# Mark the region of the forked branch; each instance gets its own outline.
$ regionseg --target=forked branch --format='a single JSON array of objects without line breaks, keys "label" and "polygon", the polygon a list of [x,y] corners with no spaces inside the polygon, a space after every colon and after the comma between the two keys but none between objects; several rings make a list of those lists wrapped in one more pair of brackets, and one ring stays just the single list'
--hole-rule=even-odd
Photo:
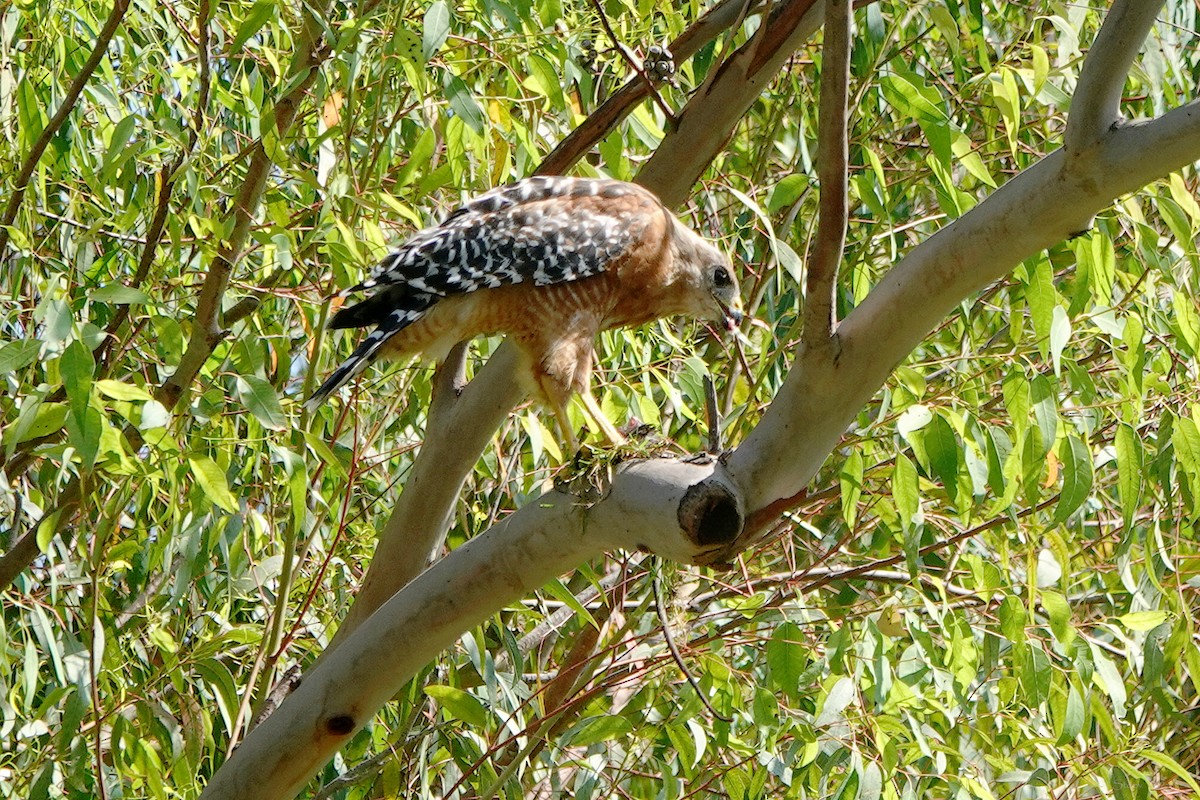
[{"label": "forked branch", "polygon": [[1142,48],[1163,4],[1149,0],[1116,0],[1107,15],[1083,64],[1072,101],[1064,139],[1065,150],[1072,158],[1084,156],[1121,118],[1120,107],[1124,85],[1135,58]]}]

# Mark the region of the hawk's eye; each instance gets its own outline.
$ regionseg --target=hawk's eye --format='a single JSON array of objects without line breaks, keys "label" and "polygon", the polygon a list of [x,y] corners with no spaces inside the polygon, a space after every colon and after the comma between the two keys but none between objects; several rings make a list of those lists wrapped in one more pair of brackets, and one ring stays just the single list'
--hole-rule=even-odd
[{"label": "hawk's eye", "polygon": [[726,287],[731,285],[731,279],[727,270],[722,266],[718,266],[714,273],[714,283],[716,287]]}]

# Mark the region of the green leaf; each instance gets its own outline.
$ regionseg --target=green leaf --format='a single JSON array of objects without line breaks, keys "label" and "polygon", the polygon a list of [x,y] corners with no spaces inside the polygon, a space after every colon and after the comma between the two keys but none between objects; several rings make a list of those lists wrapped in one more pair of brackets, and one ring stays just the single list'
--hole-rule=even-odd
[{"label": "green leaf", "polygon": [[1042,589],[1040,593],[1041,602],[1047,614],[1052,632],[1057,640],[1064,644],[1069,644],[1074,635],[1074,631],[1071,621],[1071,609],[1069,603],[1063,595],[1057,592]]},{"label": "green leaf", "polygon": [[1057,402],[1053,385],[1044,375],[1038,374],[1030,381],[1029,388],[1033,414],[1041,435],[1040,442],[1041,449],[1040,456],[1044,457],[1052,448],[1056,442],[1059,421],[1058,417]]},{"label": "green leaf", "polygon": [[767,211],[772,217],[784,209],[793,205],[809,187],[808,177],[798,173],[793,173],[785,176],[773,187],[767,203]]},{"label": "green leaf", "polygon": [[918,76],[911,74],[886,75],[880,79],[880,88],[885,100],[904,116],[912,117],[920,121],[944,122],[948,117],[943,109],[944,102],[937,90],[925,83]]},{"label": "green leaf", "polygon": [[449,36],[451,16],[447,4],[441,0],[437,0],[429,6],[424,16],[424,20],[422,40],[422,50],[423,58],[427,61],[437,54]]},{"label": "green leaf", "polygon": [[278,9],[276,0],[258,0],[252,7],[238,28],[233,40],[228,49],[229,53],[237,53],[251,37],[255,35],[267,21],[278,15]]},{"label": "green leaf", "polygon": [[236,383],[239,400],[265,428],[276,431],[285,430],[288,426],[288,419],[281,406],[274,388],[269,382],[256,376],[238,376]]},{"label": "green leaf", "polygon": [[206,456],[191,456],[188,460],[191,471],[208,499],[219,507],[231,513],[236,513],[238,509],[238,504],[236,499],[229,489],[225,474],[213,460]]},{"label": "green leaf", "polygon": [[1118,477],[1118,497],[1125,527],[1128,528],[1132,523],[1141,498],[1143,475],[1143,447],[1135,430],[1124,422],[1117,426],[1114,439]]},{"label": "green leaf", "polygon": [[400,56],[418,64],[424,62],[422,38],[416,35],[413,31],[405,29],[397,29],[392,32],[392,45]]},{"label": "green leaf", "polygon": [[101,438],[104,428],[104,421],[98,410],[90,405],[86,405],[80,412],[69,415],[66,421],[66,428],[69,443],[76,449],[83,467],[88,470],[93,466],[100,451]]},{"label": "green leaf", "polygon": [[134,115],[126,115],[116,124],[111,135],[109,145],[102,160],[100,172],[104,175],[106,181],[115,169],[132,155],[132,151],[128,150],[127,146],[136,129],[137,119]]},{"label": "green leaf", "polygon": [[1061,373],[1061,357],[1063,351],[1070,340],[1072,329],[1069,317],[1066,309],[1059,305],[1055,305],[1052,311],[1052,319],[1049,337],[1049,351],[1056,377]]},{"label": "green leaf", "polygon": [[142,402],[152,400],[151,394],[143,388],[111,379],[103,379],[95,382],[96,388],[104,395],[117,401]]},{"label": "green leaf", "polygon": [[1082,732],[1086,716],[1086,711],[1083,697],[1075,685],[1071,683],[1065,708],[1056,726],[1058,734],[1056,745],[1062,746],[1074,741]]},{"label": "green leaf", "polygon": [[566,743],[572,746],[581,748],[607,741],[626,738],[633,729],[633,724],[627,717],[611,715],[588,717],[577,725],[564,737]]},{"label": "green leaf", "polygon": [[458,688],[446,685],[431,685],[424,687],[424,692],[437,703],[450,718],[460,720],[475,728],[485,728],[489,720],[489,715],[485,707],[478,698]]},{"label": "green leaf", "polygon": [[563,81],[549,60],[537,54],[531,54],[526,63],[529,73],[524,82],[526,86],[549,100],[553,108],[562,108],[565,104],[562,89]]},{"label": "green leaf", "polygon": [[1168,615],[1166,611],[1158,610],[1149,610],[1145,611],[1133,612],[1122,615],[1117,618],[1123,626],[1131,630],[1142,632],[1148,631],[1167,621]]},{"label": "green leaf", "polygon": [[1017,142],[1020,129],[1021,106],[1019,92],[1012,69],[1002,68],[998,72],[992,73],[988,76],[991,84],[994,103],[1000,112],[1006,131],[1010,152],[1013,156],[1017,156]]},{"label": "green leaf", "polygon": [[1188,785],[1196,796],[1200,796],[1200,786],[1194,777],[1173,758],[1165,752],[1147,749],[1141,751],[1140,755],[1148,760],[1157,764],[1173,774]]},{"label": "green leaf", "polygon": [[1194,483],[1200,480],[1200,431],[1194,421],[1186,417],[1181,417],[1176,420],[1171,438],[1177,459],[1189,477]]},{"label": "green leaf", "polygon": [[842,466],[840,473],[840,499],[843,518],[849,528],[853,528],[857,515],[857,506],[863,490],[863,459],[860,451],[854,449],[846,459]]},{"label": "green leaf", "polygon": [[68,345],[60,359],[60,370],[64,388],[68,396],[73,414],[78,418],[82,416],[90,401],[95,363],[91,352],[81,341],[75,340]]},{"label": "green leaf", "polygon": [[477,135],[483,132],[486,120],[483,112],[469,87],[458,76],[450,76],[447,81],[445,87],[445,92],[451,111],[472,129]]},{"label": "green leaf", "polygon": [[1087,500],[1091,492],[1094,477],[1090,449],[1079,439],[1072,435],[1066,438],[1066,446],[1061,455],[1062,490],[1057,505],[1054,518],[1056,523],[1061,524]]},{"label": "green leaf", "polygon": [[38,357],[42,343],[35,339],[23,339],[7,343],[0,347],[0,376],[23,369],[34,362]]},{"label": "green leaf", "polygon": [[917,471],[912,461],[902,453],[897,455],[892,480],[892,495],[903,526],[906,530],[920,522],[918,518],[920,510],[920,500]]},{"label": "green leaf", "polygon": [[47,436],[63,428],[70,413],[68,405],[64,403],[40,403],[32,404],[23,410],[14,429],[6,432],[6,440],[10,434],[15,436],[15,444]]},{"label": "green leaf", "polygon": [[924,439],[925,449],[934,473],[942,483],[952,502],[956,499],[959,471],[961,462],[960,443],[951,424],[942,414],[938,413],[934,415],[925,432]]},{"label": "green leaf", "polygon": [[599,629],[599,624],[585,607],[581,604],[576,596],[559,579],[555,578],[543,586],[542,590],[575,611],[581,618],[594,628]]},{"label": "green leaf", "polygon": [[1049,343],[1054,314],[1054,309],[1058,307],[1059,297],[1058,292],[1053,283],[1053,269],[1044,251],[1039,257],[1025,262],[1025,267],[1028,277],[1025,287],[1025,299],[1030,312],[1030,318],[1039,349],[1044,358],[1049,356]]},{"label": "green leaf", "polygon": [[90,293],[88,297],[89,301],[107,303],[117,305],[149,304],[153,301],[148,295],[137,289],[113,283],[99,288]]},{"label": "green leaf", "polygon": [[1003,635],[1014,644],[1023,644],[1026,640],[1026,613],[1025,608],[1019,597],[1012,595],[1007,595],[998,608],[997,613]]},{"label": "green leaf", "polygon": [[769,679],[775,688],[783,691],[790,697],[800,696],[800,680],[810,660],[806,639],[801,628],[790,620],[777,625],[766,645],[766,657]]}]

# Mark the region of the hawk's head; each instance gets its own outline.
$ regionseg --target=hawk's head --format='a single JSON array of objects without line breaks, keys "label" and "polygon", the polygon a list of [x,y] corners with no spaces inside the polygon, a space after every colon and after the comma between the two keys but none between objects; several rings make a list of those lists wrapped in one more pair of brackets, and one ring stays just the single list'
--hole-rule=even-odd
[{"label": "hawk's head", "polygon": [[673,240],[673,255],[677,269],[681,270],[689,287],[689,302],[691,306],[686,313],[697,318],[722,321],[728,330],[737,328],[744,316],[739,286],[729,258],[721,250],[680,222],[676,221]]}]

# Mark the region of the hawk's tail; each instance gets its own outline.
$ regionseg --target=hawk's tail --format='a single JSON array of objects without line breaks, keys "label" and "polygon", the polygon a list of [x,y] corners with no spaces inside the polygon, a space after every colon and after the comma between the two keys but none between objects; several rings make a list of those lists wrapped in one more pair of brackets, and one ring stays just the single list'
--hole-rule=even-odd
[{"label": "hawk's tail", "polygon": [[[313,410],[365,369],[377,356],[382,346],[392,337],[421,318],[437,298],[432,295],[421,293],[409,293],[402,307],[391,306],[391,310],[386,313],[379,313],[378,295],[367,300],[357,306],[339,311],[330,324],[330,328],[356,327],[375,323],[376,327],[359,345],[348,358],[330,375],[304,404],[307,410]],[[355,312],[361,306],[367,306],[363,311]]]}]

